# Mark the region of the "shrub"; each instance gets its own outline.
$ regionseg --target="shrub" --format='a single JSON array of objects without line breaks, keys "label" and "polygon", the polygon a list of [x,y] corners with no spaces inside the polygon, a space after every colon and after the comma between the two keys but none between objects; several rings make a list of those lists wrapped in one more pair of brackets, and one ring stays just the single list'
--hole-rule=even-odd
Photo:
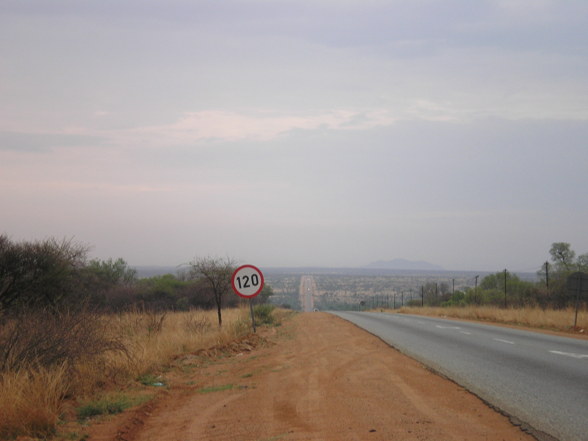
[{"label": "shrub", "polygon": [[21,370],[14,372],[0,373],[0,439],[8,439],[23,435],[43,438],[54,433],[62,408],[63,398],[68,392],[68,378],[67,369],[63,366],[56,366],[50,369],[40,368],[29,370]]},{"label": "shrub", "polygon": [[38,310],[15,314],[5,318],[0,325],[0,372],[15,371],[32,367],[48,368],[62,365],[71,371],[75,370],[76,365],[84,361],[99,363],[107,352],[126,352],[126,349],[119,339],[105,326],[105,322],[98,314],[83,310],[74,311],[70,310],[58,311]]},{"label": "shrub", "polygon": [[79,277],[79,271],[83,267],[88,249],[84,246],[65,240],[59,242],[54,239],[32,242],[13,243],[6,235],[0,235],[0,311],[32,306],[38,307],[40,305],[53,307],[63,302],[73,293]]},{"label": "shrub", "polygon": [[[47,439],[54,435],[60,417],[69,406],[66,402],[72,399],[83,404],[76,412],[81,419],[92,415],[115,413],[148,400],[150,396],[142,395],[139,401],[127,400],[121,394],[107,393],[113,385],[126,385],[134,379],[155,386],[162,382],[156,374],[179,354],[225,344],[249,332],[248,309],[225,310],[227,321],[223,329],[214,325],[215,311],[197,311],[168,313],[163,321],[162,316],[138,311],[107,315],[99,315],[86,311],[54,313],[45,311],[0,317],[0,353],[8,370],[0,371],[0,439],[13,439],[19,436]],[[51,348],[60,353],[60,357],[51,357]],[[161,324],[157,332],[153,332],[152,323]],[[58,339],[63,339],[62,345],[58,344]]]},{"label": "shrub", "polygon": [[257,324],[261,325],[265,324],[266,325],[271,325],[275,324],[275,319],[272,313],[275,309],[274,305],[268,304],[262,304],[254,307],[254,316]]}]

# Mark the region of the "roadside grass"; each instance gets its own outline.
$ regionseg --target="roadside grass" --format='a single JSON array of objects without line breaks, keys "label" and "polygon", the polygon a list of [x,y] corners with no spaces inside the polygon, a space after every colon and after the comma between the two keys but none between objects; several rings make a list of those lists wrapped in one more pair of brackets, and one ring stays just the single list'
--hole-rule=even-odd
[{"label": "roadside grass", "polygon": [[235,387],[233,384],[225,384],[227,385],[214,386],[203,388],[198,390],[199,393],[203,393],[203,394],[222,391],[231,390]]},{"label": "roadside grass", "polygon": [[579,310],[576,329],[574,328],[575,310],[571,308],[559,310],[543,309],[534,307],[518,308],[501,308],[489,306],[468,306],[464,307],[403,307],[393,312],[430,316],[445,317],[483,321],[519,326],[586,335],[588,331],[588,310]]},{"label": "roadside grass", "polygon": [[56,424],[63,409],[63,401],[68,392],[69,386],[67,370],[64,365],[48,369],[42,368],[3,373],[0,377],[0,439],[12,439],[21,435],[35,437],[46,437],[54,434],[56,430]]},{"label": "roadside grass", "polygon": [[140,405],[152,399],[153,395],[130,395],[118,393],[111,393],[105,395],[98,399],[86,402],[77,408],[76,412],[78,420],[84,420],[95,416],[104,415],[111,415],[120,413],[129,408]]},{"label": "roadside grass", "polygon": [[[215,311],[199,311],[158,313],[137,311],[100,317],[100,326],[94,331],[106,335],[115,335],[121,350],[96,351],[90,355],[43,367],[33,363],[29,363],[0,372],[0,439],[15,439],[20,436],[47,439],[56,435],[58,426],[71,408],[75,408],[76,417],[86,419],[96,415],[114,414],[142,403],[133,397],[114,393],[121,390],[130,390],[142,384],[148,387],[164,383],[158,375],[176,355],[226,344],[250,332],[250,321],[247,308],[223,310],[223,327],[218,327]],[[0,338],[4,329],[0,325]]]}]

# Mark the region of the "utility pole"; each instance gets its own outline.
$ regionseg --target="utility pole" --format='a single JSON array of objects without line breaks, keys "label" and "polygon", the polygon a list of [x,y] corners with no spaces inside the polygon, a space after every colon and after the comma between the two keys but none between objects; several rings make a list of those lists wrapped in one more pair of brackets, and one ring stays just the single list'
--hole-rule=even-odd
[{"label": "utility pole", "polygon": [[475,289],[474,294],[475,292],[474,298],[475,296],[475,302],[478,303],[477,288],[479,275],[476,275],[475,278]]},{"label": "utility pole", "polygon": [[505,269],[504,272],[504,304],[505,310],[507,307],[507,269]]},{"label": "utility pole", "polygon": [[421,306],[424,307],[424,287],[422,284],[421,289]]},{"label": "utility pole", "polygon": [[549,263],[547,260],[545,263],[546,281],[546,287],[549,288]]}]

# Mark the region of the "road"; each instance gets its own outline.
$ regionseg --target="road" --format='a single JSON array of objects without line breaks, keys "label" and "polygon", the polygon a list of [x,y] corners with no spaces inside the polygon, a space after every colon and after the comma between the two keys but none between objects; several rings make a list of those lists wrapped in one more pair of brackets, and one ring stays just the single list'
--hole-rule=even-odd
[{"label": "road", "polygon": [[88,428],[86,420],[71,432],[81,439],[96,441],[124,440],[129,441],[262,441],[534,441],[530,435],[513,426],[506,417],[492,410],[476,397],[454,383],[435,375],[419,363],[388,347],[385,343],[349,322],[327,313],[313,312],[288,315],[280,327],[260,327],[257,333],[227,343],[218,353],[214,350],[180,355],[162,373],[166,388],[151,388],[148,394],[158,394],[152,401],[120,414],[98,419]]},{"label": "road", "polygon": [[392,346],[431,367],[477,395],[489,403],[524,423],[561,441],[588,441],[588,341],[482,324],[399,314],[338,312],[333,313],[367,330]]},{"label": "road", "polygon": [[314,311],[314,297],[316,290],[316,282],[312,276],[302,276],[301,278],[299,291],[300,301],[301,307],[304,312],[310,312]]}]

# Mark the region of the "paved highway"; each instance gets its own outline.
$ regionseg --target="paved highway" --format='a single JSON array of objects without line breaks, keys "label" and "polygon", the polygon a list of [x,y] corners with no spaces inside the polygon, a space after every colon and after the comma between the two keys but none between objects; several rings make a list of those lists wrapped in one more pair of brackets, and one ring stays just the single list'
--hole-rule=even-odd
[{"label": "paved highway", "polygon": [[335,314],[365,329],[399,350],[429,366],[471,391],[486,401],[536,430],[540,438],[549,439],[540,433],[548,434],[561,441],[588,441],[588,341],[525,331],[502,327],[443,319],[397,314],[346,312],[336,312]]},{"label": "paved highway", "polygon": [[316,282],[312,276],[302,276],[299,289],[300,303],[304,312],[310,312],[314,310],[314,296],[316,293]]}]

